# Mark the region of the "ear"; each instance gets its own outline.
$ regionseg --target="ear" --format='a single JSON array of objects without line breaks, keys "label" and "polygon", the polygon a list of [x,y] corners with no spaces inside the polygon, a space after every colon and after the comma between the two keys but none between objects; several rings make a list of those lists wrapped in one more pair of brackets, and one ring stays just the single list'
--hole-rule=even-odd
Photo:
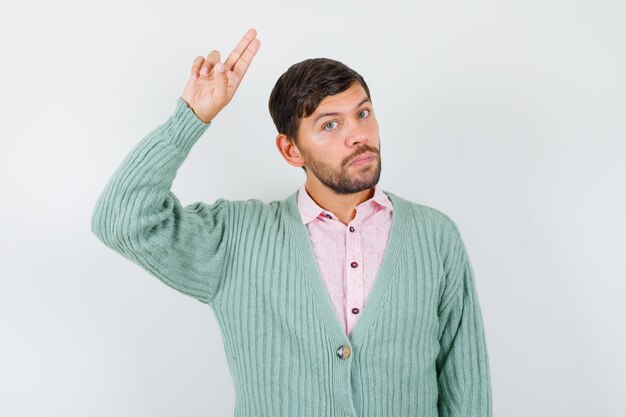
[{"label": "ear", "polygon": [[288,136],[282,133],[279,133],[276,138],[276,145],[280,153],[287,163],[295,167],[304,167],[304,159],[300,151],[297,147],[294,142],[290,140]]}]

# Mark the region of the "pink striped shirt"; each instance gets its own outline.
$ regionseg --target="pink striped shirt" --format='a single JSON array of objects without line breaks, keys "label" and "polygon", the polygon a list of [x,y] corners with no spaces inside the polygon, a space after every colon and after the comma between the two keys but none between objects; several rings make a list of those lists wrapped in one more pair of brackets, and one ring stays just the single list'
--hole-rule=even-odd
[{"label": "pink striped shirt", "polygon": [[311,198],[303,184],[298,191],[297,200],[298,207],[303,223],[307,226],[313,250],[326,288],[338,319],[349,336],[356,323],[371,290],[381,264],[387,243],[392,220],[393,209],[391,201],[377,183],[373,197],[357,206],[355,218],[346,225],[339,220],[335,214],[322,208]]}]

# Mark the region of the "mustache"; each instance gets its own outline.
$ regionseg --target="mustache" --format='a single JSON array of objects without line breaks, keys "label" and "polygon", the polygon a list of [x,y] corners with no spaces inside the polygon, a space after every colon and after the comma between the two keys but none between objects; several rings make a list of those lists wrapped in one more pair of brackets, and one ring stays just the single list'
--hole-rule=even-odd
[{"label": "mustache", "polygon": [[370,152],[375,154],[380,157],[380,153],[379,149],[377,149],[368,145],[363,145],[363,146],[356,150],[353,154],[348,157],[344,158],[343,165],[347,165],[348,164],[356,158],[361,155],[365,153]]}]

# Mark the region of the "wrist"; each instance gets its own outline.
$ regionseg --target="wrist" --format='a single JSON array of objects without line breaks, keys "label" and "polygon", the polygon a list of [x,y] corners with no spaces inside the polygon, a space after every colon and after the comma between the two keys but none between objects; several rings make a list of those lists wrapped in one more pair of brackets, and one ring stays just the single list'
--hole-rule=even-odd
[{"label": "wrist", "polygon": [[187,106],[193,113],[197,119],[206,124],[210,123],[212,119],[212,117],[208,117],[199,115],[194,108],[190,103],[190,102],[181,96],[180,98]]}]

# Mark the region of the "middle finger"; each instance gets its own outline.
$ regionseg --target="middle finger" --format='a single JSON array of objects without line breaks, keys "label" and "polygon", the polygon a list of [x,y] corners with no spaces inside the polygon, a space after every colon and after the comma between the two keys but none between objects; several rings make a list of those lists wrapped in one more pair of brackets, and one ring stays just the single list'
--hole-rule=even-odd
[{"label": "middle finger", "polygon": [[255,38],[257,34],[256,29],[250,28],[246,33],[237,45],[230,54],[227,59],[224,63],[229,70],[233,70],[237,62],[242,55],[246,50],[248,46]]}]

